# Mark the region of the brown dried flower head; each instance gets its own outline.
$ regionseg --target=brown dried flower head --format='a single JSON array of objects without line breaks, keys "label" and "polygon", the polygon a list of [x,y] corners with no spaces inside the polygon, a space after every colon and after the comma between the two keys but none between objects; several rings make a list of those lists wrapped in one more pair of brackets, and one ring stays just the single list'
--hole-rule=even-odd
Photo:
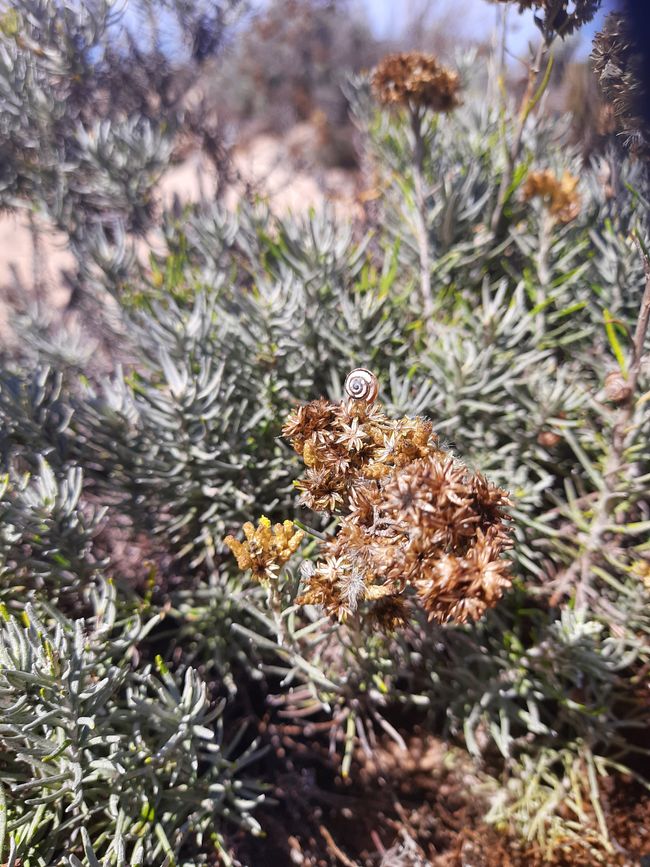
[{"label": "brown dried flower head", "polygon": [[231,535],[225,537],[224,542],[236,557],[239,568],[243,571],[251,570],[253,577],[260,582],[266,582],[270,579],[277,577],[280,567],[286,563],[298,548],[305,534],[289,520],[273,525],[265,516],[259,519],[257,528],[250,522],[245,523],[242,527],[246,541],[240,542]]},{"label": "brown dried flower head", "polygon": [[538,23],[540,28],[550,34],[555,33],[563,38],[574,33],[576,29],[592,20],[601,5],[602,0],[496,0],[496,2],[517,4],[520,12],[529,9],[533,9],[543,14]]},{"label": "brown dried flower head", "polygon": [[565,170],[560,180],[553,171],[548,169],[541,171],[530,171],[522,188],[522,197],[525,202],[535,198],[540,198],[550,214],[560,222],[567,223],[576,218],[580,211],[580,197],[577,191],[578,179]]},{"label": "brown dried flower head", "polygon": [[318,511],[340,514],[337,533],[322,544],[322,557],[303,574],[305,590],[297,602],[322,606],[332,617],[361,616],[370,626],[390,630],[406,624],[416,605],[422,606],[431,620],[462,622],[476,619],[498,600],[510,583],[507,561],[501,557],[510,544],[507,494],[442,449],[429,421],[419,418],[389,419],[379,406],[362,400],[347,400],[337,405],[321,399],[295,409],[282,431],[308,466],[305,476],[297,484],[303,504]]},{"label": "brown dried flower head", "polygon": [[397,466],[403,466],[419,458],[440,452],[438,441],[430,422],[420,419],[390,420],[377,405],[361,400],[347,400],[340,404],[333,404],[321,399],[299,407],[291,413],[283,429],[283,434],[302,457],[308,469],[305,477],[295,484],[301,492],[300,504],[317,511],[341,513],[350,509],[350,498],[359,488],[359,480],[384,478]]},{"label": "brown dried flower head", "polygon": [[371,81],[373,93],[380,103],[387,106],[412,106],[430,109],[437,112],[448,112],[460,104],[459,94],[460,84],[458,74],[445,68],[431,55],[421,52],[413,51],[387,55],[374,69]]}]

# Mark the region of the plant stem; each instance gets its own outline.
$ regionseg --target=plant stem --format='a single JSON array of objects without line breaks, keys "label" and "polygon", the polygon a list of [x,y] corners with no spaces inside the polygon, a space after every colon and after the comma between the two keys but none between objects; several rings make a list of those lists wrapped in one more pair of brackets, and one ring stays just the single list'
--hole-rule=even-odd
[{"label": "plant stem", "polygon": [[501,179],[496,207],[491,219],[491,228],[497,238],[502,236],[505,226],[505,206],[510,193],[510,188],[513,180],[516,163],[520,155],[523,135],[526,122],[530,114],[541,98],[548,84],[552,67],[553,57],[549,56],[545,72],[539,85],[537,85],[542,65],[550,46],[550,41],[544,37],[540,42],[533,63],[529,66],[528,80],[518,114],[514,137],[510,149],[506,149],[507,165]]},{"label": "plant stem", "polygon": [[35,294],[37,306],[40,314],[40,309],[44,299],[43,258],[40,227],[34,213],[33,209],[29,209],[29,224],[32,247],[32,280],[33,284],[32,288]]},{"label": "plant stem", "polygon": [[541,297],[538,298],[538,303],[545,301],[545,290],[549,286],[551,279],[551,275],[548,258],[550,249],[555,219],[544,207],[541,219],[539,237],[539,245],[536,257],[537,271],[540,288],[540,293]]},{"label": "plant stem", "polygon": [[287,644],[287,632],[285,620],[282,615],[283,609],[283,602],[281,592],[276,581],[271,580],[267,589],[267,603],[272,613],[276,628],[276,635],[277,643],[284,648]]},{"label": "plant stem", "polygon": [[294,518],[293,523],[301,530],[305,533],[313,538],[323,542],[327,541],[328,537],[324,534],[306,525],[301,521]]},{"label": "plant stem", "polygon": [[418,108],[410,107],[409,110],[414,141],[414,154],[413,171],[415,202],[415,218],[417,241],[419,257],[420,283],[424,319],[427,331],[432,327],[434,307],[431,286],[431,261],[429,249],[429,238],[427,226],[426,207],[426,198],[424,190],[424,142],[422,134],[422,114]]}]

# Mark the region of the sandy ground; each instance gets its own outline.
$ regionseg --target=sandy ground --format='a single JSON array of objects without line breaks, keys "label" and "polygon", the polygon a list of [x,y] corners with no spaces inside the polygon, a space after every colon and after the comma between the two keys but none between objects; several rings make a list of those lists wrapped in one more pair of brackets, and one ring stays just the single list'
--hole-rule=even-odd
[{"label": "sandy ground", "polygon": [[[343,217],[355,215],[354,180],[350,173],[337,169],[317,170],[309,166],[308,156],[313,143],[313,131],[308,124],[300,124],[282,139],[267,135],[258,135],[251,142],[235,151],[232,161],[241,181],[227,191],[223,201],[227,208],[235,208],[243,190],[247,188],[268,198],[273,209],[279,214],[304,214],[311,208],[331,207]],[[12,308],[24,306],[25,301],[33,300],[35,279],[44,287],[48,306],[54,311],[64,310],[70,296],[64,278],[65,272],[74,270],[74,259],[66,248],[65,237],[44,224],[40,225],[40,257],[35,260],[33,235],[26,212],[0,216],[0,342],[9,343],[12,339],[9,323]],[[213,199],[216,189],[216,178],[209,164],[199,154],[193,154],[181,164],[171,168],[161,180],[159,194],[161,204],[166,208],[171,205],[175,197],[182,203]],[[39,271],[35,272],[35,261],[39,263]]]}]

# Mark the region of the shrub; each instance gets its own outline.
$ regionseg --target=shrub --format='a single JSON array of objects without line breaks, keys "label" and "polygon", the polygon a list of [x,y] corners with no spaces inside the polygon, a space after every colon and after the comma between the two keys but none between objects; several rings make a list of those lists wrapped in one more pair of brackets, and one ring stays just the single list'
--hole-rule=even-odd
[{"label": "shrub", "polygon": [[[0,379],[2,473],[0,585],[6,610],[0,650],[0,755],[6,811],[2,855],[29,864],[85,861],[206,863],[233,850],[227,819],[257,831],[251,812],[265,786],[239,774],[256,755],[239,723],[279,708],[298,730],[317,720],[348,776],[358,751],[372,752],[386,734],[402,745],[412,718],[465,747],[491,780],[490,822],[531,841],[548,860],[566,849],[595,863],[616,857],[601,783],[605,775],[630,774],[647,783],[639,763],[648,711],[643,679],[649,659],[648,582],[648,335],[647,180],[643,163],[610,155],[586,166],[567,140],[568,124],[541,109],[559,20],[542,15],[543,37],[521,104],[515,107],[499,90],[499,71],[470,53],[445,66],[411,54],[384,66],[380,77],[355,77],[347,91],[364,146],[366,224],[350,226],[328,213],[280,220],[262,204],[243,203],[234,213],[208,202],[161,214],[148,260],[135,248],[131,207],[143,204],[97,181],[97,160],[132,193],[145,185],[150,145],[164,164],[167,146],[133,117],[84,130],[89,201],[63,188],[60,217],[74,239],[73,211],[122,201],[109,226],[102,218],[77,249],[83,292],[99,305],[117,363],[105,374],[89,364],[94,350],[44,328],[24,347],[31,364],[7,363]],[[428,539],[443,515],[448,536],[415,567],[410,588],[381,618],[382,632],[357,613],[380,603],[386,562],[417,554],[418,528]],[[384,409],[358,424],[341,409],[345,376],[356,367],[373,370]],[[432,493],[443,476],[471,524],[466,540]],[[353,502],[346,473],[387,472],[368,502]],[[410,522],[384,499],[401,491],[425,491],[425,505]],[[314,441],[300,435],[301,406],[315,400],[328,421]],[[349,519],[367,509],[356,530],[390,532],[401,541],[388,551],[387,536],[358,539]],[[318,472],[336,458],[338,472],[294,485],[303,471],[300,456]],[[32,205],[49,206],[45,187],[33,183],[25,193]],[[293,486],[307,494],[303,502],[327,514],[305,518]],[[245,570],[239,576],[223,542],[227,535]],[[349,566],[362,563],[363,600]],[[406,431],[404,467],[391,463]],[[5,20],[2,39],[16,52],[16,37]],[[135,565],[122,551],[126,543],[137,548]],[[323,553],[347,567],[329,570]],[[508,565],[499,555],[512,534]],[[512,520],[504,530],[505,491]],[[412,434],[425,452],[407,448]],[[247,543],[234,538],[246,523]],[[347,440],[354,459],[339,453]]]}]

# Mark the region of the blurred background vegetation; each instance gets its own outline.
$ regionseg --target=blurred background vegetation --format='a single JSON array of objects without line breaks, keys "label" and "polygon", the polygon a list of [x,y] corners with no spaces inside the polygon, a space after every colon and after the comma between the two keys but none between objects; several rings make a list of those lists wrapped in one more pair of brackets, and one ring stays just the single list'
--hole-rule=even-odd
[{"label": "blurred background vegetation", "polygon": [[[337,203],[356,218],[361,212],[358,199],[364,188],[359,143],[344,91],[348,75],[370,69],[386,52],[416,47],[451,57],[455,49],[472,47],[484,58],[499,45],[509,92],[521,93],[525,87],[528,47],[539,35],[532,13],[484,0],[399,4],[353,0],[248,3],[137,2],[114,6],[98,31],[79,34],[80,43],[68,45],[70,82],[62,81],[46,95],[60,103],[53,117],[18,139],[12,130],[3,144],[4,199],[29,196],[29,161],[37,146],[41,163],[48,164],[48,196],[68,196],[55,207],[72,209],[73,194],[62,173],[79,126],[144,118],[158,134],[163,131],[171,154],[152,159],[146,188],[130,194],[123,187],[110,204],[86,201],[78,219],[88,222],[88,209],[116,211],[118,200],[130,195],[139,200],[129,213],[132,229],[141,234],[152,226],[152,209],[217,196],[231,206],[243,196],[268,196],[281,211],[303,212],[326,201]],[[64,253],[67,241],[48,230],[46,238],[36,237],[37,221],[19,209],[17,217],[0,219],[0,235],[5,253],[0,268],[2,287],[0,314],[5,341],[11,339],[6,307],[22,309],[42,283],[47,283],[52,308],[64,313],[75,300],[72,259]],[[570,112],[573,140],[587,156],[602,147],[611,126],[588,62],[591,39],[611,8],[604,4],[593,21],[557,47],[547,108],[555,113]],[[6,3],[4,30],[8,34],[17,23],[17,9]],[[43,47],[55,45],[56,33],[42,33]],[[16,94],[6,93],[6,109],[18,102]],[[32,13],[39,18],[39,5],[33,4]],[[59,224],[68,217],[52,214]],[[13,148],[26,150],[18,159]]]}]

